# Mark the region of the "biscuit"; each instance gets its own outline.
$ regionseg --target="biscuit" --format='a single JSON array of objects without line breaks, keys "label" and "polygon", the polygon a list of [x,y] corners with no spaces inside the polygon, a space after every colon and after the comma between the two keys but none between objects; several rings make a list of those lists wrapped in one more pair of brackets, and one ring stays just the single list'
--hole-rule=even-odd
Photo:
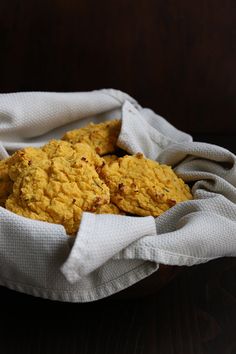
[{"label": "biscuit", "polygon": [[109,188],[111,195],[111,201],[119,208],[127,213],[135,215],[144,216],[152,215],[156,217],[176,204],[176,203],[192,199],[189,187],[181,180],[168,165],[161,165],[157,162],[144,158],[142,154],[137,154],[133,156],[126,156],[118,159],[105,165],[102,170],[101,176]]},{"label": "biscuit", "polygon": [[79,142],[86,143],[89,145],[101,156],[112,153],[116,150],[116,144],[117,140],[121,127],[121,121],[117,119],[109,121],[103,122],[99,124],[95,124],[91,123],[85,127],[67,132],[62,138],[62,139],[70,142],[74,144]]},{"label": "biscuit", "polygon": [[8,172],[8,159],[4,159],[6,160],[0,160],[0,206],[5,207],[5,204],[6,200],[12,191],[13,183],[10,178]]},{"label": "biscuit", "polygon": [[[98,156],[92,148],[85,144],[80,143],[73,145],[64,141],[57,141],[53,140],[46,145],[41,149],[27,150],[25,149],[11,158],[15,162],[15,166],[12,162],[10,169],[13,171],[14,179],[13,193],[9,196],[6,202],[6,208],[20,215],[34,219],[63,225],[69,235],[74,235],[78,229],[83,211],[96,212],[97,207],[110,202],[110,195],[108,187],[99,177],[97,169],[104,165],[104,160]],[[29,160],[29,155],[31,163],[27,164]],[[37,159],[40,154],[41,159]],[[32,156],[36,156],[35,160]]]}]

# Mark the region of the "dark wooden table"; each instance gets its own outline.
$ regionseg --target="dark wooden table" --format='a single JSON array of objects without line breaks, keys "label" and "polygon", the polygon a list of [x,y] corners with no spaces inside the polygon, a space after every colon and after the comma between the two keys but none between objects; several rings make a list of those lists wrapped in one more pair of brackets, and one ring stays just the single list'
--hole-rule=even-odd
[{"label": "dark wooden table", "polygon": [[[4,288],[0,288],[0,354],[7,354],[130,354],[150,354],[154,353],[169,354],[236,354],[236,258],[227,258],[188,268],[183,268],[168,284],[158,291],[159,283],[158,277],[145,280],[118,295],[96,302],[84,304],[74,304],[55,302],[41,299],[18,293]],[[200,135],[199,140],[217,143],[235,152],[236,148],[234,139],[229,136],[212,136]]]}]

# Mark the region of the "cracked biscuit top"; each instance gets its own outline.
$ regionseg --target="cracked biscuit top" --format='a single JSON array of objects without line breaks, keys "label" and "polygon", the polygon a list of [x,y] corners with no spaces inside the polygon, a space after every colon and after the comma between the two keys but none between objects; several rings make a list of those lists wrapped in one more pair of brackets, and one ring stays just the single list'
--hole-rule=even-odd
[{"label": "cracked biscuit top", "polygon": [[111,202],[115,204],[118,208],[130,214],[144,216],[152,215],[153,216],[158,216],[176,204],[176,203],[192,199],[189,187],[181,180],[168,165],[161,165],[157,162],[144,158],[142,154],[137,154],[133,156],[126,156],[110,162],[103,167],[101,175],[110,190],[111,196]]},{"label": "cracked biscuit top", "polygon": [[110,202],[110,195],[109,190],[103,181],[99,178],[98,171],[104,165],[104,160],[98,156],[94,150],[86,144],[79,144],[72,145],[67,141],[53,140],[40,149],[32,148],[27,148],[16,152],[9,160],[9,173],[14,180],[13,192],[6,201],[6,208],[20,215],[38,220],[60,224],[64,226],[68,234],[74,235],[78,229],[81,217],[83,211],[87,211],[96,212],[97,207]]},{"label": "cracked biscuit top", "polygon": [[85,127],[67,132],[62,138],[62,139],[70,142],[74,144],[79,142],[82,143],[86,143],[96,150],[96,152],[101,156],[112,153],[116,150],[116,144],[117,140],[121,127],[121,121],[117,119],[113,120],[107,121],[99,124],[95,124],[91,123]]}]

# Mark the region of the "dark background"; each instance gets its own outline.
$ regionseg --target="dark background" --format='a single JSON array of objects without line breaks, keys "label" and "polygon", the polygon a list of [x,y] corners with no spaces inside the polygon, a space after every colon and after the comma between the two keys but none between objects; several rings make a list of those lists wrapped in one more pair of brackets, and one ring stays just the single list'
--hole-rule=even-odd
[{"label": "dark background", "polygon": [[[125,91],[138,100],[142,105],[153,109],[179,128],[194,135],[194,138],[222,145],[236,153],[236,98],[236,0],[135,0],[104,1],[80,0],[0,0],[0,89],[0,93],[34,90],[67,91],[82,91],[103,88],[115,88]],[[39,299],[0,288],[0,354],[11,354],[124,354],[236,354],[236,258],[218,260],[186,269],[171,269],[153,276],[115,297],[89,304],[66,304]]]},{"label": "dark background", "polygon": [[115,88],[125,91],[138,100],[141,105],[152,108],[179,128],[191,133],[228,134],[236,134],[236,102],[235,98],[236,86],[236,0],[121,0],[117,1],[73,0],[1,0],[0,5],[0,92],[7,92],[27,90],[80,91],[104,88]]}]

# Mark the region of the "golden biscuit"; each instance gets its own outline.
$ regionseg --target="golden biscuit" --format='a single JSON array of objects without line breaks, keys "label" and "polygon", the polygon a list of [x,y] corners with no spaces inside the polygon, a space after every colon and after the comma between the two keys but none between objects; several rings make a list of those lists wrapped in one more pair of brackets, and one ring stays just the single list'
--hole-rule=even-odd
[{"label": "golden biscuit", "polygon": [[74,144],[79,142],[86,143],[92,147],[101,156],[106,154],[113,153],[116,149],[116,144],[117,140],[121,127],[121,121],[117,119],[109,121],[107,121],[99,124],[95,124],[91,123],[85,127],[67,132],[62,138],[62,139],[70,142]]},{"label": "golden biscuit", "polygon": [[[116,143],[121,127],[121,120],[114,120],[96,124],[92,123],[83,128],[67,132],[61,140],[52,140],[41,148],[30,147],[17,151],[9,158],[0,162],[0,205],[20,215],[34,219],[63,225],[69,235],[73,235],[77,232],[83,211],[93,212],[99,214],[137,215],[142,216],[158,216],[177,203],[191,199],[192,197],[189,187],[174,172],[170,166],[162,165],[154,161],[144,158],[142,154],[137,154],[133,156],[123,156],[124,151],[117,148]],[[114,152],[118,155],[106,155]]]},{"label": "golden biscuit", "polygon": [[165,165],[161,165],[154,161],[144,158],[142,154],[137,154],[134,156],[126,156],[118,159],[103,167],[101,176],[110,189],[111,197],[111,202],[127,213],[143,216],[158,216],[178,202],[185,201],[192,198],[189,188],[182,179],[178,178],[171,168]]},{"label": "golden biscuit", "polygon": [[13,184],[9,176],[8,171],[8,159],[6,159],[0,161],[0,206],[4,207],[5,205],[6,200],[12,191],[12,188]]},{"label": "golden biscuit", "polygon": [[[23,150],[23,153],[19,153],[11,158],[15,161],[15,166],[12,164],[10,168],[14,171],[15,182],[13,188],[13,192],[6,201],[6,208],[14,212],[23,216],[38,220],[60,224],[64,226],[68,234],[72,235],[76,233],[78,229],[82,213],[84,211],[96,212],[97,207],[110,202],[110,196],[109,189],[100,178],[96,170],[104,165],[104,160],[97,155],[94,150],[85,144],[77,144],[73,145],[64,141],[57,141],[53,140],[46,145],[41,149],[35,149],[38,153],[30,151],[31,163],[26,165],[25,161],[28,161],[28,151]],[[39,154],[44,158],[38,159]],[[22,169],[22,160],[25,164]],[[31,156],[37,156],[35,159]]]},{"label": "golden biscuit", "polygon": [[12,180],[15,181],[20,174],[26,169],[33,164],[41,161],[42,162],[47,160],[47,154],[46,154],[39,148],[28,147],[21,150],[16,151],[8,160],[9,175]]}]

